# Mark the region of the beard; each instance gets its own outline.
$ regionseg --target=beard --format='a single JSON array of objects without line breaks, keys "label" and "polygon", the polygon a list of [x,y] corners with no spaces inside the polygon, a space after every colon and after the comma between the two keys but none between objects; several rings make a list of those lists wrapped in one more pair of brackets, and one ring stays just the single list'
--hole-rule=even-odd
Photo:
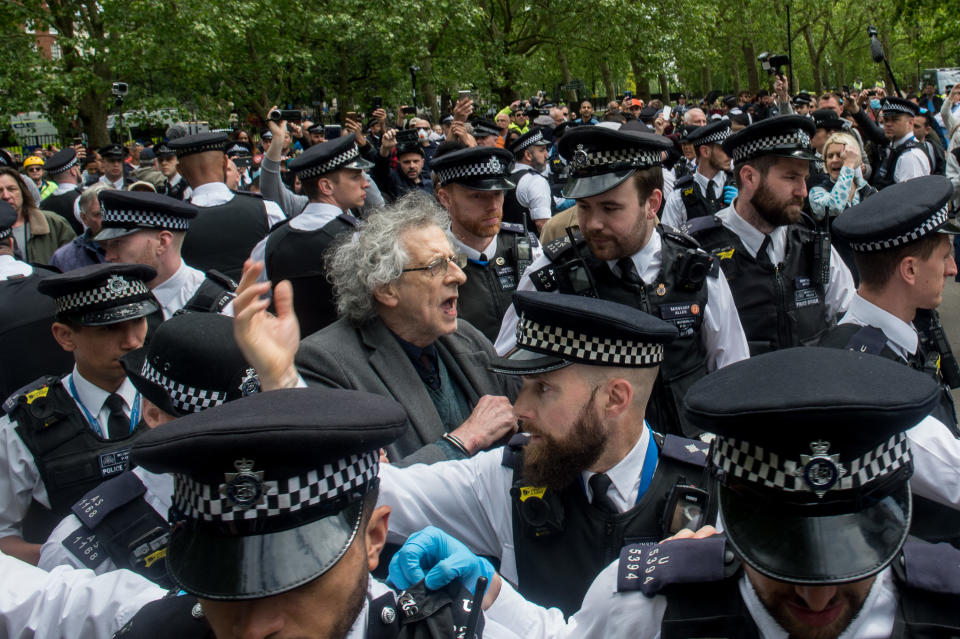
[{"label": "beard", "polygon": [[460,223],[466,231],[476,237],[486,238],[496,236],[499,232],[502,219],[502,211],[498,211],[496,215],[496,223],[487,224],[470,216],[464,216]]},{"label": "beard", "polygon": [[541,437],[541,442],[529,444],[524,449],[522,475],[525,481],[534,486],[545,486],[550,489],[559,491],[572,484],[580,474],[594,464],[603,451],[608,439],[594,410],[594,399],[598,389],[594,389],[588,402],[581,409],[568,436],[561,440],[549,433],[541,430],[538,425],[525,423],[526,430]]},{"label": "beard", "polygon": [[[331,630],[330,639],[345,639],[350,632],[354,624],[358,619],[366,601],[369,577],[369,571],[363,570],[362,578],[357,580],[354,588],[347,600],[343,609],[343,614],[339,616],[335,626]],[[364,563],[363,568],[367,566]]]},{"label": "beard", "polygon": [[750,200],[751,204],[761,218],[770,225],[776,227],[797,223],[801,220],[803,202],[801,198],[795,198],[791,196],[779,197],[769,187],[764,179]]},{"label": "beard", "polygon": [[840,589],[831,602],[831,606],[840,604],[844,607],[836,619],[827,625],[819,627],[812,627],[800,621],[789,612],[787,602],[806,608],[804,602],[793,591],[792,587],[771,593],[758,594],[767,610],[779,625],[788,632],[791,639],[835,639],[846,630],[863,606],[864,597],[848,590]]}]

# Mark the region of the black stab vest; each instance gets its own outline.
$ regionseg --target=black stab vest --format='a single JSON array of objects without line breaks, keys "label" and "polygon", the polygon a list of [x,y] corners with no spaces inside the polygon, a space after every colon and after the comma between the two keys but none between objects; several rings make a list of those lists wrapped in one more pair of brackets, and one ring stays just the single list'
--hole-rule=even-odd
[{"label": "black stab vest", "polygon": [[516,233],[502,230],[497,237],[497,250],[485,266],[470,259],[463,269],[467,276],[466,282],[459,287],[458,307],[460,316],[481,331],[491,342],[495,341],[500,330],[502,319],[512,302],[512,294],[516,289],[522,273],[517,264],[516,244],[518,237]]},{"label": "black stab vest", "polygon": [[[538,231],[534,220],[530,218],[529,209],[521,204],[517,198],[516,189],[509,189],[504,192],[503,215],[503,222],[515,224],[523,224],[528,231],[538,235]],[[541,178],[547,180],[531,167],[525,165],[522,169],[513,173],[511,177],[516,176],[515,183],[519,185],[520,180],[528,174],[534,174],[534,179]]]},{"label": "black stab vest", "polygon": [[[891,148],[888,154],[881,162],[879,167],[872,173],[870,182],[876,189],[880,190],[896,183],[894,174],[896,169],[896,164],[899,159],[907,150],[915,148],[923,150],[922,146],[914,138],[897,147]],[[923,157],[927,157],[925,151]]]},{"label": "black stab vest", "polygon": [[267,235],[269,228],[264,202],[259,198],[239,193],[225,204],[209,207],[200,207],[197,217],[192,220],[184,240],[181,253],[185,262],[202,271],[217,270],[237,281],[241,279],[243,263],[250,255],[255,245]]}]

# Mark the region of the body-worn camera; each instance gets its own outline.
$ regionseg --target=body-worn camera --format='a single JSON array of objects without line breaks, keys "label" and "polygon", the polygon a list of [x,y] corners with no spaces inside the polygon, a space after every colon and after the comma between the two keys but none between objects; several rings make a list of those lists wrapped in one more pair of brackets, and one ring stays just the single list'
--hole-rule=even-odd
[{"label": "body-worn camera", "polygon": [[684,483],[681,477],[681,481],[673,486],[667,498],[661,521],[661,529],[664,537],[672,536],[683,529],[696,530],[702,527],[706,523],[709,501],[709,493],[703,489]]},{"label": "body-worn camera", "polygon": [[675,266],[678,276],[678,286],[684,290],[695,291],[701,288],[705,279],[710,273],[713,267],[714,257],[702,249],[691,248],[685,250],[680,259],[675,262]]},{"label": "body-worn camera", "polygon": [[777,55],[772,55],[768,52],[763,52],[756,58],[761,64],[764,71],[771,75],[776,75],[783,78],[783,72],[782,67],[790,64],[789,56],[781,54]]}]

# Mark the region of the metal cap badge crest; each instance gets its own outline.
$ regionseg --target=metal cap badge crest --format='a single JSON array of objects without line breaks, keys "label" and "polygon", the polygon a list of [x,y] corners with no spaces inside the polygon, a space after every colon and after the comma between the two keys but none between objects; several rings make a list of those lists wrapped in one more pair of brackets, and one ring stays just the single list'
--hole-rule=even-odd
[{"label": "metal cap badge crest", "polygon": [[220,493],[239,509],[247,509],[264,502],[265,493],[263,483],[263,471],[253,471],[254,460],[244,459],[235,460],[234,465],[238,473],[224,473],[225,483],[220,485]]},{"label": "metal cap badge crest", "polygon": [[809,443],[813,455],[801,455],[801,463],[804,468],[797,470],[799,474],[810,489],[820,498],[828,491],[836,486],[842,476],[847,475],[847,471],[839,461],[839,454],[829,454],[830,442],[819,440]]},{"label": "metal cap badge crest", "polygon": [[122,276],[114,274],[109,277],[106,286],[110,292],[116,295],[120,295],[125,293],[129,286],[129,284]]},{"label": "metal cap badge crest", "polygon": [[572,168],[576,170],[584,168],[588,165],[589,159],[589,155],[582,144],[578,144],[572,158],[571,162]]},{"label": "metal cap badge crest", "polygon": [[239,389],[244,397],[257,393],[260,389],[260,384],[258,376],[254,368],[247,368],[239,386]]}]

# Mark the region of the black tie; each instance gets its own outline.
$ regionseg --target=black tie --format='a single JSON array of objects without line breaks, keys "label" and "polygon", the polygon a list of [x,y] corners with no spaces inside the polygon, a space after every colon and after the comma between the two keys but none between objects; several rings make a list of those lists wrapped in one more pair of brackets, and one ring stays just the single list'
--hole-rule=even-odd
[{"label": "black tie", "polygon": [[624,257],[617,261],[617,266],[621,273],[620,278],[628,284],[635,286],[643,287],[644,283],[642,279],[639,275],[633,262],[630,257]]},{"label": "black tie", "polygon": [[112,440],[127,436],[129,432],[130,423],[123,410],[125,403],[123,399],[120,395],[114,393],[107,397],[105,404],[109,410],[107,429],[107,437]]},{"label": "black tie", "polygon": [[617,514],[618,510],[608,495],[608,490],[612,483],[611,479],[604,473],[597,473],[589,478],[589,486],[593,495],[592,504],[600,511],[611,514]]},{"label": "black tie", "polygon": [[716,204],[718,200],[717,185],[712,180],[708,182],[707,197],[708,201],[712,204]]},{"label": "black tie", "polygon": [[769,235],[765,235],[762,243],[756,257],[758,263],[763,266],[773,271],[773,265],[769,257],[768,249],[771,244],[771,240]]}]

